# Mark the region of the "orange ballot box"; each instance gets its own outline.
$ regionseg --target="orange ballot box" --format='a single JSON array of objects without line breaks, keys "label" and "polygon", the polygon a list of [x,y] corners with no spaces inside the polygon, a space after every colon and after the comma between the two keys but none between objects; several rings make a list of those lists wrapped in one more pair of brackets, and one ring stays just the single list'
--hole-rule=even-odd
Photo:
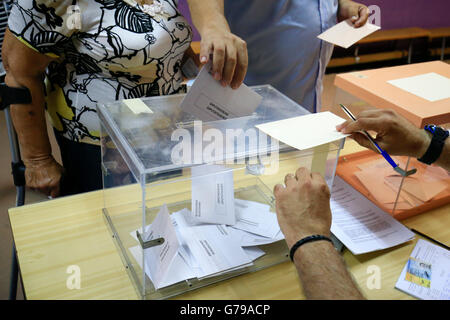
[{"label": "orange ballot box", "polygon": [[[440,61],[353,72],[337,75],[335,79],[336,90],[335,105],[343,104],[355,114],[361,111],[373,108],[392,109],[405,117],[418,127],[422,128],[428,124],[434,124],[449,128],[450,120],[450,65]],[[381,208],[398,219],[402,219],[440,206],[450,202],[450,173],[438,167],[424,165],[415,159],[404,157],[392,157],[399,166],[405,170],[418,169],[415,173],[405,177],[394,171],[387,161],[379,154],[371,151],[364,151],[359,153],[339,158],[337,174]]]}]

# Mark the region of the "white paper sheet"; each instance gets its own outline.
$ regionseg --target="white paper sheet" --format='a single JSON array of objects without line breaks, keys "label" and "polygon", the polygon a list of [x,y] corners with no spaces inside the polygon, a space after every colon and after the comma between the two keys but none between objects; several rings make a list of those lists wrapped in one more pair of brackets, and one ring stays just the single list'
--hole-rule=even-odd
[{"label": "white paper sheet", "polygon": [[377,26],[369,23],[366,23],[363,27],[355,28],[349,20],[346,20],[341,22],[330,28],[318,36],[319,39],[323,40],[347,49],[348,48],[360,40],[381,28]]},{"label": "white paper sheet", "polygon": [[284,235],[280,230],[274,238],[270,238],[258,235],[231,227],[229,229],[231,230],[232,236],[238,242],[241,247],[252,247],[262,245],[270,244],[284,239]]},{"label": "white paper sheet", "polygon": [[246,247],[242,249],[244,250],[244,252],[249,256],[252,261],[254,261],[259,258],[265,255],[266,253],[261,249],[257,247]]},{"label": "white paper sheet", "polygon": [[201,274],[197,274],[197,278],[203,278],[209,276],[216,275],[221,273],[227,271],[252,264],[252,259],[248,256],[237,242],[233,238],[225,225],[189,225],[185,217],[190,214],[186,208],[172,214],[172,218],[175,219],[180,231],[180,233],[201,270]]},{"label": "white paper sheet", "polygon": [[354,254],[360,254],[392,247],[408,241],[414,238],[414,233],[400,223],[387,213],[383,211],[344,181],[340,177],[336,176],[334,181],[330,204],[332,212],[332,221],[331,232]]},{"label": "white paper sheet", "polygon": [[[191,279],[196,277],[196,275],[191,268],[180,254],[178,253],[174,258],[172,262],[168,268],[165,276],[158,285],[157,289],[163,288],[185,280]],[[138,245],[129,249],[139,266],[142,268],[142,249],[140,245]],[[150,264],[146,261],[145,268],[145,272],[155,285],[154,279],[152,278],[150,268],[149,269]]]},{"label": "white paper sheet", "polygon": [[389,83],[399,88],[431,102],[440,100],[450,98],[450,79],[433,72],[429,73],[410,77],[387,81]]},{"label": "white paper sheet", "polygon": [[228,86],[224,88],[219,81],[215,80],[209,71],[211,67],[210,62],[202,68],[190,90],[181,103],[180,108],[186,112],[190,113],[202,121],[209,121],[220,120],[251,115],[261,102],[262,97],[244,84],[237,89],[232,89]]},{"label": "white paper sheet", "polygon": [[242,230],[266,237],[273,238],[277,235],[280,230],[277,219],[276,214],[270,212],[270,206],[268,205],[256,202],[239,199],[235,199],[236,223],[233,227]]},{"label": "white paper sheet", "polygon": [[337,131],[336,126],[345,122],[345,120],[328,111],[326,112],[316,113],[257,125],[256,127],[273,138],[278,140],[299,150],[303,150],[341,139],[348,136]]},{"label": "white paper sheet", "polygon": [[192,178],[192,207],[191,209],[193,221],[197,223],[205,223],[233,225],[236,223],[235,210],[233,172],[225,167],[214,165],[204,165],[191,168]]},{"label": "white paper sheet", "polygon": [[151,277],[154,281],[154,286],[159,288],[163,281],[172,262],[178,251],[179,245],[175,230],[166,205],[163,205],[156,217],[146,232],[142,236],[143,240],[147,241],[162,237],[165,240],[163,244],[146,249],[144,257],[145,261],[148,266]]},{"label": "white paper sheet", "polygon": [[428,300],[450,300],[450,251],[424,240],[419,239],[411,254],[411,257],[426,264],[431,265],[431,275],[430,288],[405,280],[407,271],[408,264],[406,264],[395,286],[398,289],[417,298]]}]

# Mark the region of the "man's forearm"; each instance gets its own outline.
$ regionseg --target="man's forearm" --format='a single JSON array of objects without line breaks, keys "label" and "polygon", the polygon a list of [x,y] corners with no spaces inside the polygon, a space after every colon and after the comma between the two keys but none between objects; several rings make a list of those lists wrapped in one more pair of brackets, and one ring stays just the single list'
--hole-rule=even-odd
[{"label": "man's forearm", "polygon": [[357,286],[351,277],[342,258],[331,243],[327,241],[317,241],[302,245],[296,252],[294,256],[294,260],[303,288],[305,294],[308,299],[364,299]]}]

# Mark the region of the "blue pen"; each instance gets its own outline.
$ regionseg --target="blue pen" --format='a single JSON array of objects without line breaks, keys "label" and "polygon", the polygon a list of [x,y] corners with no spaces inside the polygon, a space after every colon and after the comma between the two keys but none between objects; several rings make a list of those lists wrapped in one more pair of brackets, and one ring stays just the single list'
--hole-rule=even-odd
[{"label": "blue pen", "polygon": [[[393,168],[394,170],[403,176],[408,176],[413,174],[418,170],[414,168],[413,170],[406,171],[400,168],[396,162],[390,157],[388,153],[381,148],[370,135],[367,131],[363,130],[363,133],[377,150],[387,161]],[[344,105],[340,104],[341,107],[346,114],[354,121],[356,121],[356,119],[354,116]]]}]

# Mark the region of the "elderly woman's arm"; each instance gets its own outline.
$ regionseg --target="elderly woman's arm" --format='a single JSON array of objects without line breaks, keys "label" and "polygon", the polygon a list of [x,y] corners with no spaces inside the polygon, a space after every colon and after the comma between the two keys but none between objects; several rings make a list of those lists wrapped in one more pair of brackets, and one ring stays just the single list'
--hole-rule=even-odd
[{"label": "elderly woman's arm", "polygon": [[200,60],[203,64],[208,62],[211,53],[213,56],[213,74],[216,80],[221,80],[223,86],[229,85],[233,88],[238,88],[242,83],[246,75],[248,64],[248,58],[247,47],[245,41],[231,33],[230,29],[224,15],[224,7],[223,0],[187,0],[190,10],[193,23],[198,30],[202,38],[201,41]]},{"label": "elderly woman's arm", "polygon": [[15,129],[16,129],[21,149],[21,153],[26,169],[25,174],[27,187],[35,189],[49,196],[56,197],[59,193],[59,185],[63,169],[53,158],[47,130],[45,115],[44,88],[44,72],[51,60],[52,59],[29,48],[19,41],[8,29],[5,34],[2,50],[2,57],[6,72],[6,76],[5,81],[8,86],[25,87],[30,90],[32,97],[32,104],[14,105],[11,106],[11,114]]}]

